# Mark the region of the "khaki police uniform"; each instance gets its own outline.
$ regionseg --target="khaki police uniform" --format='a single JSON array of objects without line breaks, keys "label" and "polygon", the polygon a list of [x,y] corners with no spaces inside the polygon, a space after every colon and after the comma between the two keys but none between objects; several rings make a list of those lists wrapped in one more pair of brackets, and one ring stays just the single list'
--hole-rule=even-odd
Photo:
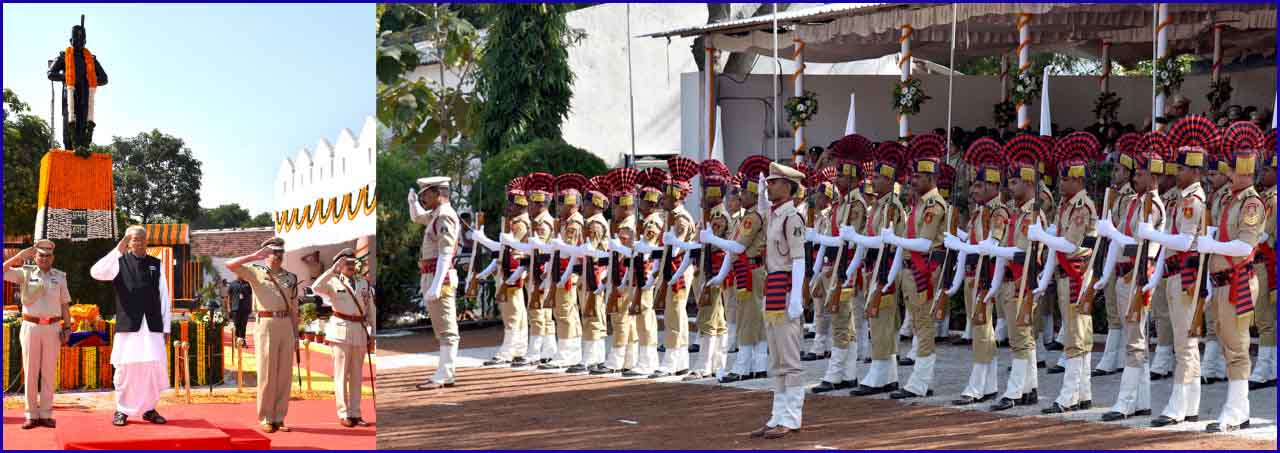
[{"label": "khaki police uniform", "polygon": [[[936,334],[936,326],[931,313],[933,292],[941,289],[927,287],[937,282],[936,275],[940,270],[940,265],[933,272],[923,269],[916,273],[913,255],[923,255],[922,261],[929,267],[929,251],[917,253],[904,250],[902,271],[897,276],[912,322],[912,328],[917,345],[916,360],[912,375],[904,390],[920,396],[926,395],[933,381],[934,341]],[[930,251],[941,248],[948,205],[935,188],[924,195],[912,208],[906,217],[907,227],[901,237],[907,239],[928,238],[931,243]]]},{"label": "khaki police uniform", "polygon": [[1088,356],[1093,347],[1092,324],[1092,314],[1079,311],[1080,305],[1076,303],[1085,283],[1091,281],[1091,271],[1087,262],[1093,250],[1083,247],[1086,238],[1096,237],[1097,209],[1085,190],[1081,190],[1069,199],[1064,199],[1057,210],[1058,235],[1077,247],[1071,255],[1057,252],[1057,265],[1056,274],[1058,299],[1061,311],[1065,313],[1066,335],[1064,349],[1067,360],[1061,391],[1055,403],[1065,409],[1073,409],[1080,403],[1092,400]]},{"label": "khaki police uniform", "polygon": [[[1174,349],[1173,391],[1162,415],[1176,421],[1183,421],[1187,415],[1199,416],[1200,390],[1200,372],[1199,339],[1189,335],[1195,314],[1195,299],[1192,293],[1195,289],[1195,280],[1185,283],[1182,274],[1186,272],[1196,273],[1200,259],[1193,249],[1179,253],[1169,249],[1166,253],[1166,267],[1163,281],[1170,323],[1171,342]],[[1203,220],[1206,215],[1205,193],[1198,181],[1184,188],[1179,189],[1167,210],[1170,234],[1204,235]]]},{"label": "khaki police uniform", "polygon": [[43,271],[32,265],[5,269],[4,280],[18,287],[21,300],[23,319],[19,333],[19,341],[22,348],[22,357],[25,415],[27,420],[39,420],[52,419],[54,388],[57,378],[56,369],[62,342],[60,337],[63,322],[70,323],[69,319],[62,319],[68,312],[70,301],[67,278],[64,272],[53,268]]},{"label": "khaki police uniform", "polygon": [[369,292],[368,282],[361,278],[351,278],[336,272],[331,268],[318,278],[312,287],[314,292],[323,297],[333,307],[334,313],[326,323],[326,340],[333,351],[335,399],[338,417],[342,419],[361,419],[361,397],[364,361],[369,345],[369,334],[375,323],[376,310]]},{"label": "khaki police uniform", "polygon": [[[529,278],[530,269],[526,267],[524,274],[509,286],[506,281],[512,276],[499,273],[497,297],[504,326],[504,335],[511,335],[510,350],[499,351],[499,358],[505,360],[523,359],[528,350],[529,316],[526,306],[524,284]],[[527,213],[522,213],[509,221],[508,233],[516,242],[525,242],[530,232],[530,220]],[[528,255],[505,246],[509,261],[519,263],[528,259]],[[515,272],[518,266],[510,266],[510,272]]]},{"label": "khaki police uniform", "polygon": [[[549,253],[535,253],[536,261],[529,270],[530,277],[526,279],[528,299],[528,311],[530,337],[529,356],[530,361],[550,360],[555,352],[555,339],[556,327],[552,313],[552,307],[544,304],[550,300],[550,293],[542,289],[543,282],[552,279],[550,288],[560,276],[553,274]],[[553,233],[553,217],[546,210],[534,217],[531,237],[545,243],[551,241]]]},{"label": "khaki police uniform", "polygon": [[292,372],[297,336],[297,293],[298,279],[296,275],[283,269],[274,272],[264,265],[253,264],[239,267],[234,273],[248,282],[252,289],[254,308],[258,315],[254,335],[255,354],[257,361],[257,412],[259,421],[263,423],[282,424],[288,412]]}]

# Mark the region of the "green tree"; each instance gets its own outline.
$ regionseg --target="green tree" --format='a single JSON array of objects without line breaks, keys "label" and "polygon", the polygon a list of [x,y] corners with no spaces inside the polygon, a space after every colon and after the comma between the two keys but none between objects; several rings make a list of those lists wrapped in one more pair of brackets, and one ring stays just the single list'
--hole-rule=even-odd
[{"label": "green tree", "polygon": [[265,227],[274,226],[274,220],[270,212],[263,212],[256,216],[241,224],[240,227],[244,228]]},{"label": "green tree", "polygon": [[476,89],[482,100],[476,113],[476,142],[485,158],[491,157],[513,146],[539,139],[561,139],[561,124],[568,115],[574,77],[568,62],[567,48],[583,36],[569,29],[564,14],[568,5],[543,4],[510,4],[496,10],[492,23],[487,31],[488,39],[481,54]]},{"label": "green tree", "polygon": [[393,153],[380,151],[377,160],[377,198],[385,202],[379,204],[377,212],[378,235],[377,240],[379,276],[378,306],[379,324],[383,324],[392,317],[414,309],[410,302],[418,292],[417,252],[422,240],[422,226],[412,222],[409,217],[406,197],[409,187],[415,187],[415,180],[421,176],[422,157],[412,153]]},{"label": "green tree", "polygon": [[128,217],[141,223],[152,223],[159,220],[187,223],[199,216],[200,212],[199,204],[202,172],[200,161],[195,158],[182,139],[154,130],[131,138],[113,137],[113,143],[106,148],[113,156],[113,172],[117,205]]},{"label": "green tree", "polygon": [[[575,147],[557,139],[558,140],[539,140],[511,148],[490,159],[485,160],[474,190],[469,193],[472,204],[478,210],[492,214],[501,212],[505,202],[505,188],[507,183],[516,177],[535,172],[546,172],[556,175],[573,172],[589,177],[605,173],[611,168],[601,159],[588,151]],[[490,222],[493,227],[491,233],[497,231],[496,222]]]},{"label": "green tree", "polygon": [[4,178],[3,182],[4,204],[4,231],[6,235],[15,236],[28,235],[33,233],[37,209],[37,196],[39,180],[39,162],[53,143],[51,130],[46,122],[38,116],[30,113],[30,108],[12,90],[5,88],[3,92],[3,108]]},{"label": "green tree", "polygon": [[200,214],[192,223],[192,228],[201,229],[212,229],[235,228],[250,221],[249,212],[235,203],[230,204],[224,204],[212,209],[200,208]]}]

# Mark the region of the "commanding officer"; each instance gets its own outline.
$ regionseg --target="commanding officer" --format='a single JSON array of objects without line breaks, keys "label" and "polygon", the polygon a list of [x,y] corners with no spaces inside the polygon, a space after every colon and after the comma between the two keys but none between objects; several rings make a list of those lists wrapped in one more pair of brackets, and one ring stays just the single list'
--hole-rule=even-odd
[{"label": "commanding officer", "polygon": [[1205,311],[1213,310],[1216,314],[1217,334],[1226,360],[1228,381],[1227,398],[1217,421],[1208,425],[1207,432],[1227,432],[1249,427],[1248,375],[1250,371],[1249,345],[1250,341],[1249,330],[1253,316],[1254,302],[1259,296],[1258,283],[1252,263],[1256,248],[1264,231],[1264,223],[1275,220],[1264,218],[1266,210],[1263,200],[1254,187],[1253,176],[1263,141],[1261,132],[1252,123],[1238,122],[1229,127],[1225,137],[1227,149],[1232,153],[1230,191],[1223,203],[1219,218],[1211,219],[1217,230],[1215,235],[1202,235],[1197,238],[1197,250],[1203,254],[1210,254],[1208,271],[1214,290]]},{"label": "commanding officer", "polygon": [[897,176],[906,162],[905,149],[899,143],[890,141],[882,143],[875,150],[875,172],[872,179],[875,201],[869,201],[872,205],[866,221],[865,236],[851,232],[850,237],[860,248],[868,250],[865,260],[867,266],[861,277],[867,289],[867,297],[865,315],[869,320],[872,348],[870,369],[857,388],[849,393],[854,396],[865,396],[899,390],[896,353],[897,345],[898,300],[895,293],[898,285],[888,277],[890,245],[883,242],[883,230],[893,229],[895,235],[904,230],[905,211],[894,191]]},{"label": "commanding officer", "polygon": [[[726,336],[727,330],[723,297],[726,284],[695,288],[701,292],[698,302],[697,326],[701,345],[702,363],[685,378],[686,381],[712,377],[725,366],[726,354]],[[718,238],[728,235],[730,219],[723,200],[728,183],[724,177],[707,170],[711,167],[705,162],[700,167],[703,171],[701,176],[702,196],[702,209],[707,212],[705,229]],[[711,278],[710,272],[718,271],[725,261],[726,251],[713,247],[708,242],[703,250],[698,251],[699,255],[705,257],[706,268],[701,270],[706,280]]]},{"label": "commanding officer", "polygon": [[368,282],[362,278],[356,278],[356,254],[352,248],[344,248],[333,257],[333,265],[313,283],[312,288],[315,293],[323,297],[333,308],[333,315],[325,327],[326,339],[333,346],[335,399],[340,424],[346,427],[369,426],[362,418],[360,409],[364,359],[368,350],[372,348],[372,321],[376,319],[376,309],[369,295]]},{"label": "commanding officer", "polygon": [[[292,361],[296,347],[298,322],[297,276],[281,267],[284,260],[284,240],[277,236],[263,242],[259,251],[254,254],[233,259],[226,264],[227,268],[250,284],[253,291],[254,309],[257,313],[257,322],[255,330],[255,352],[258,370],[258,416],[263,432],[289,431],[283,421],[287,414],[291,387]],[[246,264],[264,259],[268,265]]]},{"label": "commanding officer", "polygon": [[801,427],[804,394],[803,367],[799,356],[803,341],[803,303],[800,288],[803,284],[805,270],[804,245],[805,227],[803,218],[796,212],[793,198],[801,186],[804,174],[795,169],[772,162],[768,178],[760,177],[760,184],[768,183],[768,198],[761,194],[757,201],[757,210],[767,213],[768,228],[766,232],[767,241],[766,264],[768,271],[765,300],[765,318],[770,356],[769,375],[775,379],[773,408],[770,420],[761,428],[751,433],[751,437],[781,438]]},{"label": "commanding officer", "polygon": [[1060,413],[1080,409],[1089,409],[1092,405],[1087,358],[1092,346],[1092,319],[1090,314],[1081,310],[1076,301],[1092,270],[1088,268],[1086,261],[1093,252],[1086,243],[1086,238],[1095,243],[1097,211],[1084,188],[1088,163],[1101,158],[1097,141],[1091,135],[1059,146],[1060,185],[1063,195],[1056,216],[1059,226],[1046,231],[1036,224],[1029,228],[1029,239],[1043,244],[1050,249],[1049,262],[1041,273],[1034,295],[1041,295],[1049,288],[1049,279],[1056,275],[1056,285],[1059,301],[1067,301],[1064,307],[1064,321],[1067,325],[1064,352],[1067,357],[1062,387],[1059,396],[1051,407],[1042,409],[1041,413]]},{"label": "commanding officer", "polygon": [[1150,223],[1156,231],[1164,229],[1164,207],[1158,191],[1156,176],[1164,173],[1162,156],[1168,152],[1169,145],[1165,134],[1152,132],[1145,135],[1139,147],[1127,153],[1136,165],[1131,185],[1136,193],[1121,208],[1122,217],[1115,217],[1120,223],[1115,227],[1105,220],[1100,227],[1100,234],[1109,235],[1114,243],[1126,246],[1122,256],[1118,256],[1115,270],[1117,302],[1125,328],[1126,349],[1121,385],[1116,402],[1110,411],[1102,416],[1103,421],[1121,420],[1130,416],[1150,415],[1150,373],[1148,369],[1148,340],[1146,331],[1149,295],[1143,288],[1148,282],[1150,273],[1156,266],[1154,260],[1158,255],[1158,244],[1135,240],[1139,223]]},{"label": "commanding officer", "polygon": [[426,226],[421,247],[419,265],[421,273],[420,286],[439,346],[439,363],[435,372],[426,382],[417,386],[419,390],[452,387],[455,382],[455,360],[457,356],[460,338],[456,319],[455,293],[458,281],[453,261],[459,248],[460,222],[456,213],[449,202],[449,177],[428,177],[417,180],[420,193],[410,193],[410,214],[413,221]]},{"label": "commanding officer", "polygon": [[742,177],[740,199],[745,210],[737,222],[732,240],[726,240],[704,231],[700,238],[704,244],[709,243],[727,252],[717,276],[708,281],[707,286],[721,285],[732,269],[738,305],[736,316],[738,352],[731,370],[719,380],[720,384],[764,377],[768,361],[768,351],[765,338],[762,307],[765,281],[764,257],[765,249],[765,229],[764,218],[756,201],[764,189],[756,179],[767,172],[771,163],[764,156],[750,156],[739,166],[739,173]]},{"label": "commanding officer", "polygon": [[1168,234],[1156,231],[1149,225],[1140,225],[1138,237],[1159,242],[1164,250],[1163,266],[1158,266],[1157,273],[1164,273],[1163,283],[1166,294],[1174,354],[1173,380],[1170,398],[1161,415],[1151,422],[1156,427],[1199,420],[1200,390],[1199,336],[1190,333],[1196,306],[1196,274],[1201,272],[1201,258],[1191,246],[1194,238],[1204,233],[1207,212],[1206,195],[1201,185],[1202,171],[1209,159],[1208,151],[1216,142],[1216,128],[1210,120],[1202,116],[1189,116],[1175,123],[1170,130],[1170,140],[1176,149],[1177,161],[1164,164],[1177,168],[1175,194],[1167,208]]},{"label": "commanding officer", "polygon": [[[911,313],[912,327],[918,347],[912,375],[905,387],[891,393],[890,398],[897,399],[930,396],[936,358],[934,351],[935,327],[931,310],[936,272],[941,263],[932,259],[932,251],[941,250],[945,223],[949,205],[936,189],[936,178],[941,170],[941,158],[945,149],[945,139],[936,134],[921,134],[911,138],[910,147],[913,162],[911,186],[917,197],[906,219],[904,236],[899,236],[890,229],[885,232],[885,241],[898,249],[895,253],[895,268],[904,267],[908,272],[898,274],[907,308]],[[895,277],[892,269],[889,276],[891,280]]]},{"label": "commanding officer", "polygon": [[[39,239],[33,247],[25,249],[4,263],[4,280],[18,286],[22,307],[22,321],[19,338],[22,349],[23,380],[25,399],[25,420],[21,429],[31,429],[39,426],[56,427],[52,414],[57,361],[61,345],[65,343],[71,331],[66,323],[70,322],[69,309],[70,299],[66,274],[53,268],[55,243],[47,239]],[[22,264],[33,257],[36,264],[31,267]]]}]

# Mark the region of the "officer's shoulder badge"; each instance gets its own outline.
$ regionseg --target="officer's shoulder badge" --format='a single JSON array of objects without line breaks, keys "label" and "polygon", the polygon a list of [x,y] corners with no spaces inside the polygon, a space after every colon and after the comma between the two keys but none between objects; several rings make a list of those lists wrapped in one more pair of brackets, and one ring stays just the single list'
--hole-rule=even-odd
[{"label": "officer's shoulder badge", "polygon": [[1260,223],[1262,218],[1262,204],[1259,198],[1254,197],[1252,198],[1246,199],[1242,208],[1242,222],[1248,226],[1254,226]]}]

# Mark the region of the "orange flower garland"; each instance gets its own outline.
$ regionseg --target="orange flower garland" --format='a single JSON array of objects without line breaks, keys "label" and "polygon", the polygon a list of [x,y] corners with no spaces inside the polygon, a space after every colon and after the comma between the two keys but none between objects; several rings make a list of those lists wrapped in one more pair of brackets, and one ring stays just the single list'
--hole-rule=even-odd
[{"label": "orange flower garland", "polygon": [[114,210],[114,198],[111,154],[95,153],[86,158],[77,157],[72,151],[54,149],[45,154],[41,161],[38,200],[38,207],[109,211]]},{"label": "orange flower garland", "polygon": [[[88,48],[82,48],[86,78],[89,87],[98,87],[98,82],[96,76],[96,61]],[[75,74],[74,47],[67,47],[64,53],[64,79],[67,86],[75,87]]]}]

